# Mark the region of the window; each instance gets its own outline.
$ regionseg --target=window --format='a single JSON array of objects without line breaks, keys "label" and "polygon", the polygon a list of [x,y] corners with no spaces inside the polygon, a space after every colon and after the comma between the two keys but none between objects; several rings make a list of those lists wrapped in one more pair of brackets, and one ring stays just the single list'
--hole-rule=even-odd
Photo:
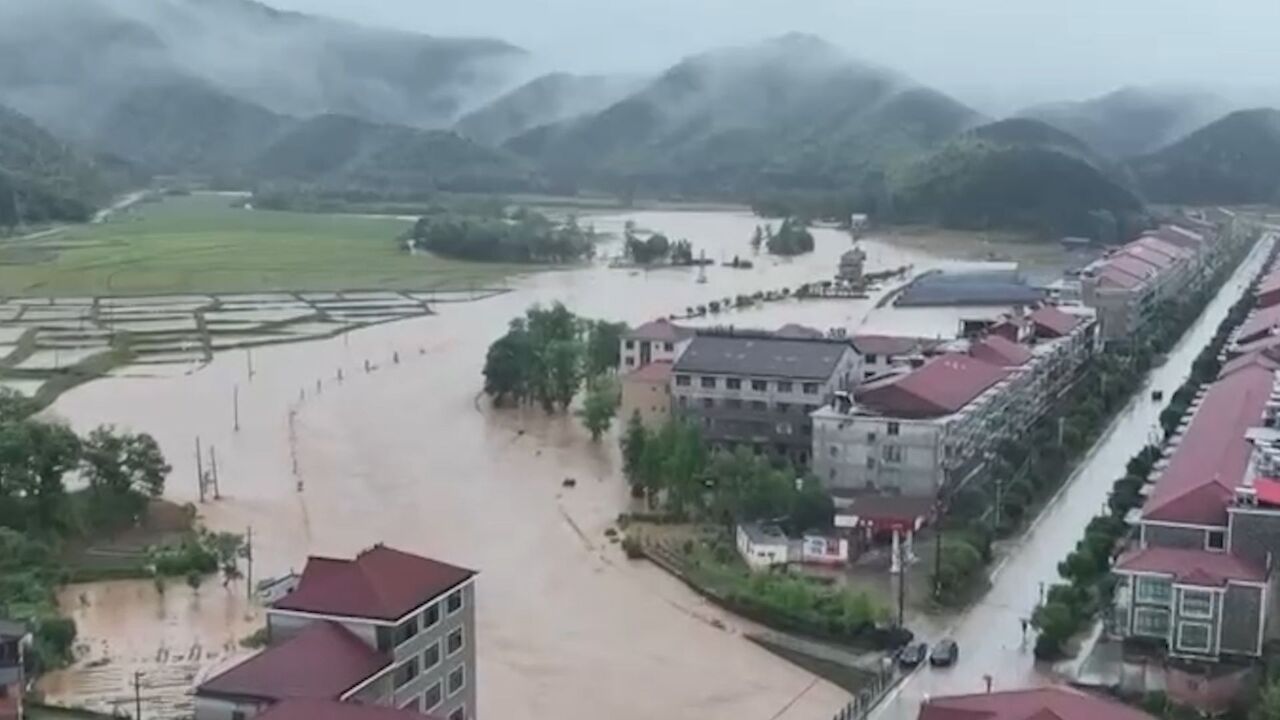
[{"label": "window", "polygon": [[741,390],[741,380],[738,378],[726,378],[726,389],[733,390]]},{"label": "window", "polygon": [[423,696],[423,703],[422,708],[424,712],[431,712],[439,706],[443,698],[443,686],[441,681],[438,681],[426,691]]},{"label": "window", "polygon": [[1169,612],[1164,610],[1140,607],[1136,607],[1134,618],[1134,633],[1138,635],[1163,638],[1167,637],[1169,628]]},{"label": "window", "polygon": [[634,349],[635,345],[634,340],[625,340],[625,348],[629,350]]},{"label": "window", "polygon": [[1206,548],[1212,550],[1225,550],[1225,531],[1218,530],[1208,531],[1206,542]]},{"label": "window", "polygon": [[867,443],[874,443],[877,438],[876,432],[868,432],[866,436]]},{"label": "window", "polygon": [[447,612],[451,615],[462,609],[463,605],[462,590],[457,590],[450,594],[446,601]]},{"label": "window", "polygon": [[422,668],[424,672],[428,671],[434,668],[439,664],[441,657],[440,643],[436,642],[426,649],[422,656]]},{"label": "window", "polygon": [[466,709],[465,705],[457,708],[449,715],[448,720],[466,720]]},{"label": "window", "polygon": [[791,423],[780,423],[776,425],[776,432],[780,435],[790,435],[794,434],[794,429]]},{"label": "window", "polygon": [[819,391],[819,384],[814,382],[807,382],[802,385],[803,394],[816,395]]},{"label": "window", "polygon": [[465,685],[465,666],[460,665],[449,673],[448,678],[448,693],[451,697],[461,691]]},{"label": "window", "polygon": [[700,378],[700,384],[702,388],[713,389],[716,387],[716,378],[707,376],[705,376]]},{"label": "window", "polygon": [[793,392],[793,383],[790,381],[777,381],[777,391],[784,393],[788,393]]},{"label": "window", "polygon": [[1148,577],[1137,577],[1135,596],[1138,603],[1156,604],[1168,606],[1170,602],[1172,593],[1171,582],[1163,579]]},{"label": "window", "polygon": [[900,423],[896,422],[889,422],[887,425],[887,434],[890,436],[898,436],[900,433]]},{"label": "window", "polygon": [[781,413],[786,413],[790,411],[791,407],[789,403],[784,402],[780,402],[776,404],[776,410]]},{"label": "window", "polygon": [[635,366],[635,358],[631,356],[627,356],[624,363],[628,366]]},{"label": "window", "polygon": [[463,628],[459,627],[449,634],[446,641],[447,651],[448,656],[452,656],[461,650],[464,644],[464,639]]},{"label": "window", "polygon": [[246,714],[244,710],[238,709],[234,709],[231,714],[231,720],[246,720]]},{"label": "window", "polygon": [[866,459],[866,467],[869,471],[875,469],[876,465],[876,459],[872,456],[868,456]]},{"label": "window", "polygon": [[1189,590],[1181,590],[1180,614],[1187,617],[1204,618],[1212,618],[1213,599],[1211,593],[1207,591]]},{"label": "window", "polygon": [[440,608],[438,602],[425,610],[422,616],[422,626],[423,630],[433,628],[440,620]]},{"label": "window", "polygon": [[676,386],[686,387],[691,385],[691,380],[690,376],[686,375],[675,375]]},{"label": "window", "polygon": [[866,355],[866,363],[873,364],[877,363],[878,359],[877,354],[871,353]]},{"label": "window", "polygon": [[1179,650],[1195,652],[1208,652],[1211,647],[1212,626],[1208,623],[1192,622],[1181,622],[1179,626],[1177,646]]},{"label": "window", "polygon": [[419,665],[417,657],[414,657],[397,667],[394,672],[394,687],[399,688],[410,682],[419,675]]},{"label": "window", "polygon": [[900,464],[903,460],[903,448],[898,445],[886,445],[882,447],[882,458],[886,464]]},{"label": "window", "polygon": [[714,408],[715,402],[713,398],[702,398],[702,404],[704,408],[709,409]]},{"label": "window", "polygon": [[664,352],[674,352],[674,344],[671,342],[664,342],[663,346]]},{"label": "window", "polygon": [[838,446],[833,444],[829,446],[829,453],[832,458],[838,457],[839,451]]},{"label": "window", "polygon": [[743,401],[738,398],[730,398],[725,401],[726,406],[733,409],[741,409],[743,406]]},{"label": "window", "polygon": [[753,411],[764,412],[768,410],[768,406],[767,402],[763,401],[752,401],[750,406]]},{"label": "window", "polygon": [[688,401],[688,397],[684,396],[678,396],[678,403],[679,407],[683,408],[687,407]]},{"label": "window", "polygon": [[751,380],[751,390],[758,392],[766,392],[768,384],[767,381],[761,380]]},{"label": "window", "polygon": [[393,637],[395,646],[399,646],[415,636],[419,631],[417,617],[413,617],[395,628]]}]

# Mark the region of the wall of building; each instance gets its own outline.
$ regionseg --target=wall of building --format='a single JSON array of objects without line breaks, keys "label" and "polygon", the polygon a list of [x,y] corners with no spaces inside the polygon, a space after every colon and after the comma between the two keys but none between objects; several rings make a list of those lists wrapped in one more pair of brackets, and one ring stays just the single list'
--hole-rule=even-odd
[{"label": "wall of building", "polygon": [[1187,527],[1163,525],[1152,523],[1144,522],[1142,526],[1142,535],[1144,546],[1149,547],[1164,547],[1202,550],[1206,548],[1206,530]]},{"label": "wall of building", "polygon": [[1263,588],[1232,584],[1228,587],[1223,599],[1222,625],[1220,641],[1220,652],[1241,655],[1256,655],[1260,653],[1260,626],[1262,614]]},{"label": "wall of building", "polygon": [[232,720],[235,713],[240,712],[245,720],[249,720],[267,708],[268,705],[246,700],[239,702],[227,699],[202,696],[195,696],[194,720]]},{"label": "wall of building", "polygon": [[[270,641],[274,645],[290,639],[312,622],[314,618],[277,611],[268,610],[267,619]],[[371,647],[377,648],[377,625],[353,620],[343,620],[338,623],[366,642]]]},{"label": "wall of building", "polygon": [[[450,614],[447,609],[447,595],[442,596],[418,613],[420,619],[428,614],[433,606],[439,609],[439,620],[431,627],[421,628],[417,634],[395,648],[393,652],[397,667],[416,659],[417,675],[394,689],[392,704],[397,707],[413,706],[425,712],[430,709],[422,706],[425,696],[439,682],[441,689],[441,703],[432,713],[445,719],[458,708],[466,706],[468,719],[475,717],[476,698],[474,596],[474,583],[469,583],[461,589],[463,603],[461,609]],[[448,675],[459,666],[464,666],[465,683],[461,691],[453,695],[448,694]],[[463,647],[453,655],[448,655],[447,638],[460,628],[463,636]],[[429,668],[425,666],[428,650],[439,647],[439,661]],[[389,676],[394,680],[396,674],[393,670]]]},{"label": "wall of building", "polygon": [[650,363],[659,361],[674,362],[684,348],[690,342],[688,338],[676,341],[659,341],[625,338],[621,342],[621,349],[620,356],[621,366],[620,370],[624,373]]},{"label": "wall of building", "polygon": [[1249,559],[1265,567],[1272,556],[1280,560],[1280,512],[1257,508],[1229,507],[1230,527],[1230,548],[1232,553]]},{"label": "wall of building", "polygon": [[836,415],[824,410],[814,417],[813,442],[813,469],[815,474],[829,489],[880,490],[915,496],[933,495],[942,479],[942,466],[946,425],[942,420],[908,420],[869,415]]},{"label": "wall of building", "polygon": [[635,414],[639,415],[644,426],[651,429],[659,427],[671,418],[671,397],[670,388],[667,382],[657,382],[648,380],[634,379],[624,376],[621,385],[621,396],[619,420],[623,423],[628,423]]}]

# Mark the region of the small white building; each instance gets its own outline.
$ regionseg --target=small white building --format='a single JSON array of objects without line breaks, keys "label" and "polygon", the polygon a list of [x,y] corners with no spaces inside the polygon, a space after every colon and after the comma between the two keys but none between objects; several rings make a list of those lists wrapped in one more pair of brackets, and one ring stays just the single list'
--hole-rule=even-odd
[{"label": "small white building", "polygon": [[627,373],[655,362],[675,363],[694,335],[694,330],[674,324],[665,319],[658,319],[644,324],[625,334],[621,340],[620,357],[621,362],[620,373]]},{"label": "small white building", "polygon": [[737,526],[736,539],[738,551],[751,569],[760,570],[780,565],[785,565],[788,561],[789,538],[776,526],[753,523],[744,523]]}]

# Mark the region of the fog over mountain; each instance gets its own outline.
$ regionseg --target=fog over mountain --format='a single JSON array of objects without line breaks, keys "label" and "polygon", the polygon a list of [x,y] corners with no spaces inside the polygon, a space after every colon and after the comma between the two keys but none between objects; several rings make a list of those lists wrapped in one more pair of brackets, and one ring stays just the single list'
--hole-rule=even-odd
[{"label": "fog over mountain", "polygon": [[1237,0],[1225,5],[1196,0],[968,0],[807,0],[802,3],[766,0],[634,0],[625,3],[594,0],[471,0],[461,3],[408,0],[270,0],[276,6],[318,12],[432,34],[498,37],[527,49],[546,69],[585,73],[653,72],[707,48],[743,44],[793,31],[817,34],[860,58],[888,66],[950,94],[991,116],[1001,116],[1033,104],[1096,97],[1129,85],[1172,84],[1209,87],[1241,105],[1277,104],[1280,84],[1272,69],[1280,65],[1280,44],[1274,41],[1275,28],[1280,26],[1280,4],[1272,0]]}]

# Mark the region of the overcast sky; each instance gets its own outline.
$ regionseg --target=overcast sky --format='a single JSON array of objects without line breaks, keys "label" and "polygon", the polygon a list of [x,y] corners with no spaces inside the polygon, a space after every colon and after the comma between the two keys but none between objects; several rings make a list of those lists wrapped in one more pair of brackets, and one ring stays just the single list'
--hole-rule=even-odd
[{"label": "overcast sky", "polygon": [[687,55],[718,46],[740,44],[791,31],[816,33],[859,57],[899,70],[994,113],[1032,102],[1097,95],[1127,84],[1206,85],[1224,90],[1275,91],[1280,84],[1275,68],[1280,68],[1280,0],[831,0],[267,0],[269,4],[432,34],[498,37],[528,49],[547,67],[583,72],[653,71]]}]

